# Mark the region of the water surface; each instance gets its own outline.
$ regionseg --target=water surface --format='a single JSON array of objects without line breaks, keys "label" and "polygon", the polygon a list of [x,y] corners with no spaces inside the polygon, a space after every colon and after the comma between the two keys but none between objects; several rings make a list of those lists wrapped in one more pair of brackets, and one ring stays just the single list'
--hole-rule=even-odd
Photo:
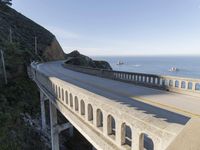
[{"label": "water surface", "polygon": [[[92,57],[93,59],[100,60],[104,60],[108,61],[114,70],[123,71],[134,72],[147,73],[163,75],[179,76],[184,77],[200,78],[200,56],[187,56],[189,57],[183,56],[172,56],[174,57],[166,56],[167,57],[161,56],[156,56],[152,57],[148,56],[138,57],[134,57],[114,56],[99,56],[97,57]],[[170,72],[169,69],[173,67],[177,67],[179,71],[175,72]],[[124,63],[123,65],[118,65],[116,64],[120,61]]]}]

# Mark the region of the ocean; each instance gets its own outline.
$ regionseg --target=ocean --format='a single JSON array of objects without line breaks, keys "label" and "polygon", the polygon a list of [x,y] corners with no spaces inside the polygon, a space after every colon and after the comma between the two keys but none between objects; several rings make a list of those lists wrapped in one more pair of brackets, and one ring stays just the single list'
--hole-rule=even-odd
[{"label": "ocean", "polygon": [[[161,75],[165,75],[176,76],[194,78],[199,78],[200,80],[200,56],[187,56],[189,57],[183,56],[156,56],[143,56],[137,57],[111,56],[99,56],[95,57],[92,57],[93,59],[98,60],[104,60],[110,63],[110,64],[113,69],[113,70],[122,71],[132,72],[145,73]],[[177,67],[178,71],[172,72],[168,71],[173,67]],[[116,65],[119,61],[125,63],[122,65]]]}]

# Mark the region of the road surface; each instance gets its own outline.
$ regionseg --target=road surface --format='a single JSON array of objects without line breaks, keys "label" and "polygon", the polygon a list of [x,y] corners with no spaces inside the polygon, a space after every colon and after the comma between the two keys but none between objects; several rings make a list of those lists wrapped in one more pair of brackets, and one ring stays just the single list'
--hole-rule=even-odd
[{"label": "road surface", "polygon": [[141,112],[152,116],[155,118],[165,122],[175,124],[179,126],[184,126],[191,117],[200,117],[200,98],[181,94],[164,91],[135,85],[113,80],[103,78],[90,75],[77,72],[67,69],[62,66],[62,61],[54,61],[56,62],[51,62],[40,64],[38,66],[38,70],[43,73],[50,77],[55,77],[73,84],[92,92],[97,94],[108,98],[114,102],[119,103],[126,105],[130,108],[137,110]]}]

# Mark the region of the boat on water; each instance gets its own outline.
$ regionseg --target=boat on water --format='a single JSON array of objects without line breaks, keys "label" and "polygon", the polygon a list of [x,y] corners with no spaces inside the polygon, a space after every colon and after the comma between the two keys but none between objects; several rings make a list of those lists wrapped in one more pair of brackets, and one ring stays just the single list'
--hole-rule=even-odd
[{"label": "boat on water", "polygon": [[169,72],[175,72],[179,71],[179,69],[175,67],[173,67],[169,69]]},{"label": "boat on water", "polygon": [[117,65],[123,65],[124,63],[122,61],[118,61]]}]

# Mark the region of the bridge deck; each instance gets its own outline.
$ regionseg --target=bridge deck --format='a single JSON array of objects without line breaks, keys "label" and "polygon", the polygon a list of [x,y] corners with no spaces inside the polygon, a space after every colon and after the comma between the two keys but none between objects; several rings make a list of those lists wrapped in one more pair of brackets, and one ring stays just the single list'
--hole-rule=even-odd
[{"label": "bridge deck", "polygon": [[[157,120],[160,120],[160,122],[155,122],[155,125],[161,128],[165,128],[171,132],[175,133],[179,132],[189,119],[189,117],[193,116],[200,117],[200,99],[196,97],[163,91],[135,85],[107,79],[89,75],[72,71],[62,67],[61,64],[61,60],[56,62],[52,62],[41,64],[38,67],[39,70],[45,74],[50,77],[56,77],[60,79],[68,82],[87,90],[102,96],[107,97],[112,100],[112,103],[120,103],[128,107],[127,112],[129,109],[133,109],[139,111],[144,114],[149,115]],[[152,124],[154,120],[150,120]]]}]

